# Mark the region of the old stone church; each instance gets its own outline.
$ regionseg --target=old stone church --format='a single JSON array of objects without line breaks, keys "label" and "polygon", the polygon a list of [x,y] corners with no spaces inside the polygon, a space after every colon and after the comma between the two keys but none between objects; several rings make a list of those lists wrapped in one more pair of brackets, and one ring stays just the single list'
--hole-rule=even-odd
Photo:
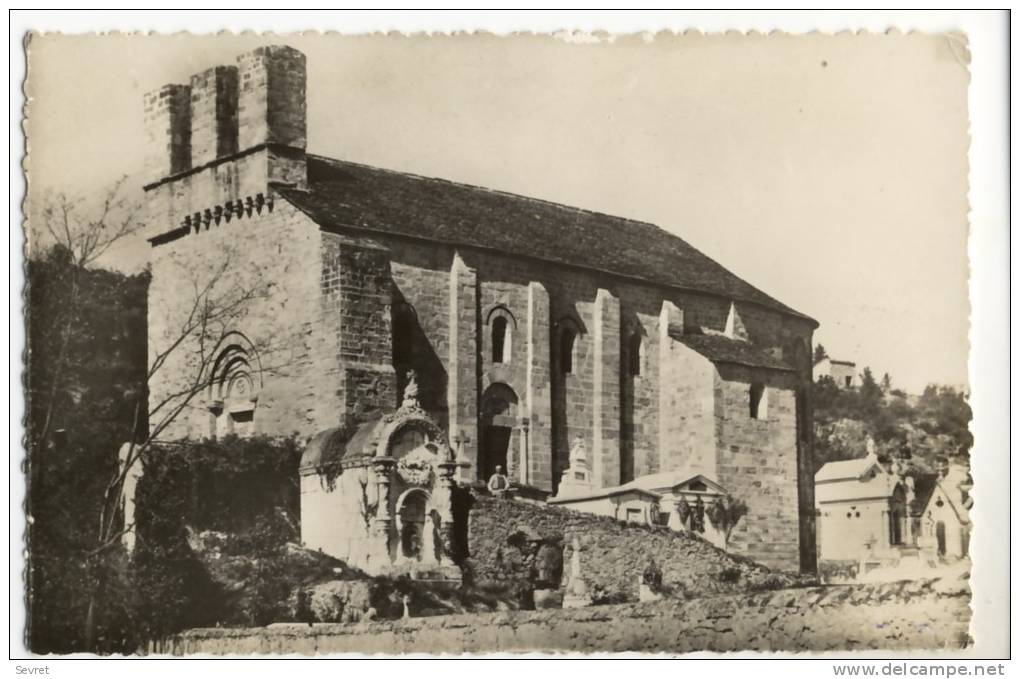
[{"label": "old stone church", "polygon": [[702,479],[747,503],[750,511],[734,532],[728,548],[774,566],[814,570],[814,511],[810,405],[812,320],[747,283],[681,239],[655,226],[512,194],[313,155],[306,150],[306,57],[290,47],[262,47],[144,97],[147,153],[145,188],[151,248],[149,359],[159,357],[196,312],[196,299],[216,286],[246,303],[193,331],[179,349],[168,353],[151,386],[151,404],[171,400],[199,385],[183,413],[161,435],[163,439],[257,433],[298,436],[309,443],[302,464],[302,530],[305,543],[374,570],[407,560],[447,563],[441,544],[449,527],[451,485],[488,479],[498,464],[515,483],[540,495],[559,495],[565,478],[573,491],[595,494],[655,473]]}]

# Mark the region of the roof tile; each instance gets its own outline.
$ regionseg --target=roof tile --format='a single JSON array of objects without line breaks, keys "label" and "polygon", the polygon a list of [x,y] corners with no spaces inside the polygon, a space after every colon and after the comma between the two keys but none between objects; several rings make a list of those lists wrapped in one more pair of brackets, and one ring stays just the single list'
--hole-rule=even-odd
[{"label": "roof tile", "polygon": [[704,292],[758,305],[792,316],[811,320],[754,287],[684,241],[654,225],[483,188],[310,155],[308,159],[309,190],[280,189],[287,199],[325,228],[355,228],[467,247],[474,247],[597,270],[675,288]]}]

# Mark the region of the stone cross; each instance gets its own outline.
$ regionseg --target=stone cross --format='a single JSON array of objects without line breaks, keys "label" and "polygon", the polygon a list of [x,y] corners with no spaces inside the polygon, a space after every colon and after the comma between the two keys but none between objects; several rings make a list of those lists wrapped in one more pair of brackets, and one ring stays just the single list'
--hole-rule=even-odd
[{"label": "stone cross", "polygon": [[877,540],[874,535],[870,535],[864,543],[867,549],[869,554],[873,553],[874,546],[877,544]]},{"label": "stone cross", "polygon": [[571,593],[577,595],[584,595],[586,587],[581,574],[580,549],[580,542],[578,537],[574,535],[572,543],[570,586]]},{"label": "stone cross", "polygon": [[463,446],[471,441],[469,436],[458,429],[452,440],[454,444],[457,458],[462,458]]},{"label": "stone cross", "polygon": [[588,593],[586,583],[581,575],[580,558],[580,539],[575,535],[572,541],[572,546],[570,579],[564,596],[563,603],[564,608],[584,607],[592,604],[592,598]]}]

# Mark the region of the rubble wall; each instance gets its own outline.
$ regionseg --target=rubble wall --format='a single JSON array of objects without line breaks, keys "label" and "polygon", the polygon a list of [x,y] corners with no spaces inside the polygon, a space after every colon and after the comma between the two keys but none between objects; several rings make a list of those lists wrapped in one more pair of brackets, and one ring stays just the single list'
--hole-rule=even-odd
[{"label": "rubble wall", "polygon": [[647,604],[628,604],[587,608],[462,615],[352,624],[282,625],[256,629],[192,629],[148,649],[153,653],[190,654],[218,654],[441,653],[472,653],[546,651],[681,653],[701,651],[814,651],[942,649],[967,646],[970,613],[968,582],[960,578],[867,585],[818,587]]}]

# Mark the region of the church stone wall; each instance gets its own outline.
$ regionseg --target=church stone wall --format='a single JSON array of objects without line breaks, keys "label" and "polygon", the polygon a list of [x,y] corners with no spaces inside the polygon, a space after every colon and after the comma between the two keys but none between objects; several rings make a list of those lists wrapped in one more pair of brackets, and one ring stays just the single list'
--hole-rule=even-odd
[{"label": "church stone wall", "polygon": [[711,361],[679,342],[667,336],[661,362],[662,380],[662,396],[660,417],[663,424],[660,443],[660,471],[689,470],[692,474],[700,473],[715,479],[717,440],[714,387],[715,368]]},{"label": "church stone wall", "polygon": [[[660,457],[658,449],[658,386],[660,377],[659,352],[659,317],[663,299],[661,291],[638,285],[624,284],[619,286],[622,337],[621,342],[621,438],[622,444],[621,481],[625,481],[660,470]],[[628,369],[632,347],[627,339],[635,333],[641,337],[639,350],[640,374],[632,375]]]},{"label": "church stone wall", "polygon": [[354,568],[366,567],[365,559],[370,553],[372,509],[378,501],[377,485],[371,469],[364,467],[353,467],[345,470],[330,483],[325,477],[311,470],[302,473],[300,480],[301,536],[304,546],[310,549],[319,550],[345,561]]},{"label": "church stone wall", "polygon": [[[180,238],[154,248],[150,310],[181,306],[187,298],[178,293],[184,271],[213,271],[228,250],[239,255],[237,271],[258,271],[272,284],[236,328],[258,344],[263,335],[280,353],[265,357],[264,389],[254,414],[257,432],[309,436],[348,417],[361,420],[397,405],[402,377],[394,368],[391,312],[400,303],[413,307],[422,346],[414,358],[424,405],[449,432],[452,424],[464,435],[463,451],[469,462],[477,465],[479,401],[489,384],[507,383],[519,398],[518,412],[527,417],[533,459],[527,459],[529,483],[552,491],[568,461],[569,445],[580,435],[602,486],[614,485],[643,474],[700,465],[711,468],[713,452],[719,459],[719,481],[752,507],[753,520],[744,519],[733,543],[757,558],[797,554],[797,449],[794,387],[770,389],[768,434],[761,440],[761,421],[747,422],[747,384],[719,378],[713,386],[713,364],[664,333],[663,292],[651,286],[618,283],[589,272],[390,238],[365,238],[324,232],[280,199],[271,211]],[[725,327],[729,303],[687,293],[673,297],[683,326]],[[803,330],[781,316],[740,309],[743,319],[760,344],[780,344]],[[207,436],[212,428],[207,406],[199,401],[164,437]],[[493,361],[491,323],[495,313],[511,317],[510,362]],[[559,372],[558,331],[568,321],[579,329],[572,373]],[[628,375],[628,334],[641,333],[641,375]],[[167,365],[167,373],[187,373],[183,365]],[[714,425],[706,414],[715,401],[717,409]],[[158,382],[153,398],[168,386]]]},{"label": "church stone wall", "polygon": [[[733,495],[748,505],[748,514],[739,522],[730,539],[730,549],[775,567],[796,568],[799,562],[798,467],[798,446],[796,438],[796,379],[788,373],[726,366],[717,368],[715,383],[715,408],[718,448],[717,480]],[[749,394],[751,382],[764,384],[767,394],[767,405],[763,405],[758,419],[750,417]]]},{"label": "church stone wall", "polygon": [[[810,411],[812,323],[723,297],[672,290],[565,265],[390,236],[324,231],[274,193],[273,186],[307,187],[305,56],[288,47],[260,47],[235,61],[194,76],[187,85],[167,85],[145,97],[147,205],[153,238],[149,346],[153,357],[174,338],[204,281],[222,271],[222,284],[256,292],[235,317],[206,329],[206,338],[239,332],[256,348],[261,377],[253,427],[260,433],[307,436],[349,420],[365,420],[396,407],[409,368],[417,372],[422,405],[437,419],[477,475],[480,440],[479,417],[486,388],[505,383],[517,397],[511,455],[526,450],[521,478],[543,489],[554,491],[576,438],[583,441],[595,484],[609,487],[641,475],[696,464],[710,466],[714,450],[721,482],[755,507],[760,533],[738,536],[737,542],[779,552],[791,546],[790,519],[801,508],[800,545],[814,545]],[[747,375],[713,373],[709,363],[678,344],[670,333],[725,329],[733,307],[743,335],[798,362],[799,373],[770,386],[769,423],[747,422]],[[197,363],[216,349],[190,340],[171,355],[151,385],[152,406],[198,381]],[[202,437],[213,433],[212,395],[202,392],[160,438]],[[511,329],[509,362],[492,358],[493,314],[507,319]],[[577,331],[571,370],[564,370],[560,339],[565,330]],[[714,426],[706,425],[707,404],[715,404]],[[640,353],[638,375],[631,371],[633,351]],[[409,323],[410,331],[395,333],[394,323]],[[813,568],[812,548],[803,565]]]},{"label": "church stone wall", "polygon": [[[633,476],[680,466],[657,458],[664,454],[659,435],[659,385],[661,377],[679,406],[687,408],[695,390],[702,406],[713,398],[710,382],[694,388],[683,367],[671,366],[668,377],[660,376],[660,311],[665,293],[652,286],[619,282],[606,275],[474,251],[460,251],[455,254],[453,248],[379,236],[378,242],[389,251],[396,298],[412,304],[427,339],[457,394],[460,428],[477,429],[466,413],[479,407],[478,401],[488,384],[504,381],[524,403],[529,392],[537,406],[531,415],[531,434],[548,432],[556,458],[556,477],[566,466],[570,442],[581,435],[591,456],[596,446],[596,421],[600,422],[603,451],[612,451],[613,463],[603,456],[604,485],[618,483],[623,471],[620,467],[620,421],[633,420]],[[682,312],[682,326],[724,330],[730,301],[687,293],[668,296]],[[780,346],[794,336],[810,338],[810,326],[775,314],[740,308],[759,344]],[[494,363],[491,344],[491,318],[496,310],[505,310],[512,318],[512,355],[509,363]],[[558,370],[558,331],[569,321],[581,331],[576,341],[573,371],[565,375]],[[626,333],[640,331],[644,356],[640,376],[630,381],[625,373]],[[457,351],[457,366],[452,365],[450,344],[474,347],[474,361]],[[620,407],[627,389],[633,392],[633,415]],[[477,454],[478,432],[469,430],[471,458]],[[543,420],[543,408],[549,408],[556,427]],[[548,327],[547,333],[535,333],[536,324]],[[451,281],[456,282],[457,294],[451,296]],[[542,336],[528,343],[529,333]],[[686,448],[696,448],[694,440]]]},{"label": "church stone wall", "polygon": [[[334,413],[325,413],[320,430],[342,421],[361,422],[378,417],[398,406],[397,388],[392,361],[392,335],[391,316],[392,286],[388,251],[373,243],[327,233],[321,235],[321,322],[315,329],[316,338],[324,347],[321,366],[328,382],[336,387],[335,395],[338,399],[329,399]],[[327,377],[336,374],[335,380]]]},{"label": "church stone wall", "polygon": [[[202,347],[194,337],[172,352],[150,382],[150,408],[198,383],[202,354],[208,359],[216,351],[215,338],[226,332],[241,332],[255,346],[262,369],[262,388],[255,410],[255,431],[281,435],[299,433],[307,436],[322,428],[321,419],[337,404],[330,402],[336,390],[320,344],[318,268],[307,263],[318,261],[320,237],[318,227],[284,201],[276,201],[273,209],[221,223],[152,248],[151,257],[152,280],[149,289],[149,364],[179,336],[202,288],[217,278],[210,297],[223,301],[237,299],[240,292],[248,291],[254,296],[235,314],[212,325]],[[164,439],[201,438],[214,432],[208,392],[202,389],[160,437]]]},{"label": "church stone wall", "polygon": [[[388,243],[393,287],[393,300],[411,305],[415,313],[417,352],[408,366],[397,366],[399,372],[400,368],[412,367],[417,374],[420,393],[419,399],[424,409],[437,420],[444,429],[449,429],[448,399],[450,339],[449,293],[451,256],[442,249],[406,248],[397,243]],[[407,374],[397,374],[399,387],[405,384]],[[428,346],[422,346],[422,341],[427,338]]]}]

